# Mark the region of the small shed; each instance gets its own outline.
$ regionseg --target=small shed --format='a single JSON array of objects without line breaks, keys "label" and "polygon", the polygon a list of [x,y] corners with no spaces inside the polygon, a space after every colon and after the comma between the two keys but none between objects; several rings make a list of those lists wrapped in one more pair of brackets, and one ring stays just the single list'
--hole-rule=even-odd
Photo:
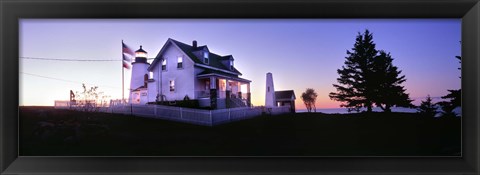
[{"label": "small shed", "polygon": [[276,105],[279,106],[290,106],[290,109],[292,113],[295,113],[295,101],[296,97],[293,90],[285,90],[283,91],[275,91]]}]

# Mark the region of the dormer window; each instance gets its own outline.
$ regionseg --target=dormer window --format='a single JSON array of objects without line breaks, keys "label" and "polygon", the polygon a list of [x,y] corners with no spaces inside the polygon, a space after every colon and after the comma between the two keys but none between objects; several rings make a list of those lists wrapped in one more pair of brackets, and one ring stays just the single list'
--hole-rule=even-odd
[{"label": "dormer window", "polygon": [[230,69],[233,70],[234,68],[233,60],[230,60]]},{"label": "dormer window", "polygon": [[204,62],[205,64],[209,64],[209,54],[206,50],[204,53]]},{"label": "dormer window", "polygon": [[162,70],[166,70],[166,67],[167,61],[165,57],[162,61]]}]

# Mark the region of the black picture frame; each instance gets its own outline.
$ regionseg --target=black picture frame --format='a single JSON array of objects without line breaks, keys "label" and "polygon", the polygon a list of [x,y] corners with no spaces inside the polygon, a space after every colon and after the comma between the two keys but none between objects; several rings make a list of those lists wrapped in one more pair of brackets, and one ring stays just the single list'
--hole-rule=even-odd
[{"label": "black picture frame", "polygon": [[[231,0],[172,1],[168,0],[159,1],[109,0],[41,0],[37,1],[25,0],[0,0],[0,36],[1,40],[0,57],[0,170],[1,174],[156,174],[180,173],[185,174],[239,174],[244,173],[289,174],[293,173],[308,174],[349,174],[353,173],[364,174],[419,174],[423,173],[440,174],[480,174],[479,156],[479,108],[480,28],[480,5],[478,0],[308,0],[295,1],[263,0],[254,1],[250,0],[235,1]],[[383,157],[312,157],[308,158],[290,157],[269,158],[249,157],[228,157],[224,158],[216,157],[18,157],[18,118],[19,34],[18,20],[22,18],[462,18],[462,135],[462,157],[411,157],[405,158]]]}]

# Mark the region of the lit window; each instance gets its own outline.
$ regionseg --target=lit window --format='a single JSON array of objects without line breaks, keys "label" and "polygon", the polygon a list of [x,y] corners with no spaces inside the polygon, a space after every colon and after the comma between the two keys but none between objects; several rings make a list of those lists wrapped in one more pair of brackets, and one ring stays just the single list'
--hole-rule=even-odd
[{"label": "lit window", "polygon": [[166,66],[167,62],[166,58],[162,60],[162,70],[166,70]]},{"label": "lit window", "polygon": [[204,52],[204,63],[209,64],[209,53],[208,52]]},{"label": "lit window", "polygon": [[153,72],[149,72],[149,78],[152,79],[153,79],[153,74],[154,76]]},{"label": "lit window", "polygon": [[178,68],[182,68],[183,66],[183,58],[184,57],[180,56],[176,59],[178,60],[177,67]]},{"label": "lit window", "polygon": [[146,58],[147,57],[147,53],[143,52],[135,52],[136,57],[141,57]]},{"label": "lit window", "polygon": [[175,91],[175,84],[174,80],[170,80],[170,90],[171,92]]}]

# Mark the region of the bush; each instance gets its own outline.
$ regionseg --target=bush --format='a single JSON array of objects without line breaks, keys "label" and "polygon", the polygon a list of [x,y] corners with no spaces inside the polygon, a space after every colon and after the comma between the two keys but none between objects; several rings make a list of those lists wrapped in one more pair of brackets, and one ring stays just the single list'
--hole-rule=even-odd
[{"label": "bush", "polygon": [[199,104],[198,100],[183,100],[181,101],[176,101],[176,105],[174,105],[180,107],[193,108],[199,108]]},{"label": "bush", "polygon": [[199,104],[198,100],[176,100],[174,101],[152,102],[147,103],[149,104],[153,104],[169,106],[182,107],[189,108],[204,109],[199,106]]}]

